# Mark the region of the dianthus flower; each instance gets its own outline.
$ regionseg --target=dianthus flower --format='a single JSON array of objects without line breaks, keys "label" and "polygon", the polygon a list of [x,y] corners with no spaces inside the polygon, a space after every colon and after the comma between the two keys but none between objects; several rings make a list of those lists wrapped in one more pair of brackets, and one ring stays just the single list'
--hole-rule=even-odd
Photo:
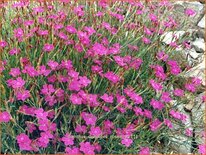
[{"label": "dianthus flower", "polygon": [[95,154],[94,149],[95,151],[95,147],[93,145],[92,146],[90,142],[81,142],[80,145],[80,151],[81,151],[85,154],[89,154],[94,155]]},{"label": "dianthus flower", "polygon": [[2,111],[4,112],[0,112],[0,123],[5,122],[6,123],[10,121],[11,119],[11,115],[6,111]]},{"label": "dianthus flower", "polygon": [[152,79],[149,81],[150,85],[154,88],[152,89],[155,89],[155,91],[161,91],[163,87],[161,84]]},{"label": "dianthus flower", "polygon": [[104,74],[104,78],[105,77],[113,83],[116,83],[120,81],[120,80],[119,76],[115,74],[112,72],[108,72]]},{"label": "dianthus flower", "polygon": [[64,142],[64,145],[68,146],[69,145],[70,146],[74,144],[74,137],[68,133],[67,133],[64,135],[65,136],[60,139]]},{"label": "dianthus flower", "polygon": [[184,91],[182,89],[176,88],[173,92],[175,96],[176,96],[180,97],[184,95]]},{"label": "dianthus flower", "polygon": [[20,100],[24,101],[30,97],[30,91],[28,90],[21,90],[23,91],[18,91],[16,94],[17,100]]},{"label": "dianthus flower", "polygon": [[114,96],[109,96],[109,95],[105,93],[104,95],[100,97],[101,99],[108,103],[113,103],[114,98],[112,97]]},{"label": "dianthus flower", "polygon": [[159,101],[158,101],[154,99],[153,98],[150,102],[150,103],[154,109],[162,110],[164,108],[164,104]]},{"label": "dianthus flower", "polygon": [[150,154],[150,150],[149,147],[141,147],[139,153],[139,155],[149,155]]},{"label": "dianthus flower", "polygon": [[159,129],[161,127],[161,123],[163,122],[161,122],[157,119],[155,119],[152,123],[151,121],[150,127],[151,131],[155,131]]},{"label": "dianthus flower", "polygon": [[81,116],[85,121],[87,125],[95,125],[97,118],[97,117],[92,114],[84,112],[83,113],[82,111]]},{"label": "dianthus flower", "polygon": [[20,75],[21,73],[19,68],[11,68],[10,72],[8,73],[14,77],[16,77]]},{"label": "dianthus flower", "polygon": [[102,135],[102,129],[101,131],[100,127],[95,127],[93,126],[91,127],[89,132],[90,136],[98,137]]},{"label": "dianthus flower", "polygon": [[31,143],[32,142],[26,134],[22,133],[20,134],[16,137],[18,145],[19,145],[21,151],[22,150],[31,151],[32,150]]},{"label": "dianthus flower", "polygon": [[130,138],[123,138],[121,141],[121,143],[127,147],[131,146],[131,145],[133,142],[134,141]]}]

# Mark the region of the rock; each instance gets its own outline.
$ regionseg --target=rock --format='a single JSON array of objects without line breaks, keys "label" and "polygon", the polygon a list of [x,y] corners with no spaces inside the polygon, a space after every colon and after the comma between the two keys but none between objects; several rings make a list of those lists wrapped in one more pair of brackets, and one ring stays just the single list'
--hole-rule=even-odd
[{"label": "rock", "polygon": [[204,17],[199,21],[198,26],[202,28],[205,28],[205,14]]},{"label": "rock", "polygon": [[188,53],[193,59],[196,59],[200,57],[201,55],[199,52],[198,54],[194,48],[193,48],[189,50]]},{"label": "rock", "polygon": [[200,53],[204,53],[205,49],[205,44],[204,39],[200,38],[197,39],[193,42],[191,43],[193,48],[197,51],[196,52]]},{"label": "rock", "polygon": [[189,77],[197,77],[201,79],[202,81],[202,83],[205,87],[205,72],[204,74],[205,70],[205,58],[201,63],[187,71],[183,76],[188,78]]},{"label": "rock", "polygon": [[166,32],[162,35],[160,39],[162,39],[162,43],[163,42],[167,44],[169,44],[179,38],[185,34],[185,31],[176,31],[172,32]]},{"label": "rock", "polygon": [[198,29],[196,34],[197,34],[198,39],[199,38],[203,38],[205,41],[205,30],[203,29]]},{"label": "rock", "polygon": [[196,97],[194,103],[195,101],[194,107],[193,107],[191,112],[192,114],[192,123],[194,127],[195,131],[195,141],[200,144],[201,143],[203,143],[205,139],[204,138],[203,136],[205,124],[204,118],[205,114],[205,105],[202,99],[202,98],[205,94],[206,93],[202,93]]},{"label": "rock", "polygon": [[[172,150],[178,153],[185,154],[191,153],[191,150],[192,140],[189,136],[188,138],[184,133],[180,132],[182,129],[182,125],[180,125],[177,123],[173,122],[173,129],[169,130],[172,132],[170,133],[168,133],[169,143],[167,144],[166,145]],[[189,113],[188,113],[184,110],[184,106],[183,104],[179,104],[178,106],[178,102],[174,100],[174,101],[171,102],[171,105],[177,107],[178,111],[182,113],[187,116],[187,119],[183,123],[185,127],[185,128],[192,127],[192,124],[191,119]]]}]

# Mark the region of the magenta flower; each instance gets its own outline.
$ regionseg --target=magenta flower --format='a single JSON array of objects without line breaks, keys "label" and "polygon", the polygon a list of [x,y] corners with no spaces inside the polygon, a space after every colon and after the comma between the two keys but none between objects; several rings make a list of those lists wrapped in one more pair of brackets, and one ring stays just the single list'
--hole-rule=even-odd
[{"label": "magenta flower", "polygon": [[81,105],[82,103],[82,99],[79,95],[75,94],[71,94],[70,99],[71,102],[76,105]]},{"label": "magenta flower", "polygon": [[41,134],[39,135],[41,135],[38,139],[38,146],[41,147],[46,148],[47,147],[49,143],[49,139],[54,137],[53,136],[50,132],[41,132]]},{"label": "magenta flower", "polygon": [[177,111],[171,110],[170,110],[169,114],[173,117],[179,120],[184,121],[187,119],[187,116]]},{"label": "magenta flower", "polygon": [[192,9],[188,8],[185,10],[185,14],[189,16],[195,16],[196,14],[196,12]]},{"label": "magenta flower", "polygon": [[114,98],[112,97],[114,96],[109,96],[109,95],[105,93],[104,95],[100,97],[101,99],[108,103],[113,103]]},{"label": "magenta flower", "polygon": [[149,17],[151,21],[156,22],[157,22],[158,19],[156,15],[152,14],[149,14]]},{"label": "magenta flower", "polygon": [[170,120],[168,119],[164,119],[164,123],[168,128],[172,129],[173,127],[173,126]]},{"label": "magenta flower", "polygon": [[45,44],[43,48],[44,51],[49,52],[53,51],[54,49],[54,48],[53,44]]},{"label": "magenta flower", "polygon": [[34,111],[34,112],[36,116],[38,119],[43,119],[41,120],[47,119],[48,113],[49,112],[45,112],[42,108],[40,108]]},{"label": "magenta flower", "polygon": [[66,27],[66,31],[70,33],[72,33],[72,34],[77,32],[76,28],[70,25],[69,25],[67,26]]},{"label": "magenta flower", "polygon": [[90,80],[85,76],[82,77],[81,75],[79,78],[79,82],[82,86],[86,87],[87,86],[91,83],[91,80]]},{"label": "magenta flower", "polygon": [[143,43],[148,44],[152,43],[151,42],[151,40],[145,37],[142,38]]},{"label": "magenta flower", "polygon": [[2,40],[0,42],[0,47],[4,48],[4,47],[8,46],[8,43],[6,41]]},{"label": "magenta flower", "polygon": [[169,56],[167,54],[166,55],[164,51],[160,51],[162,52],[158,52],[156,58],[157,56],[158,61],[159,60],[167,61],[167,60]]},{"label": "magenta flower", "polygon": [[194,93],[196,90],[196,88],[194,84],[190,83],[186,84],[185,83],[185,88],[189,91]]},{"label": "magenta flower", "polygon": [[83,113],[82,111],[81,116],[85,121],[87,125],[95,125],[97,118],[97,117],[92,114],[84,112]]},{"label": "magenta flower", "polygon": [[71,148],[70,147],[66,147],[65,150],[66,153],[69,154],[76,155],[80,155],[81,154],[79,148],[75,147]]},{"label": "magenta flower", "polygon": [[141,147],[139,153],[139,155],[149,155],[150,154],[150,150],[149,147]]},{"label": "magenta flower", "polygon": [[31,122],[26,122],[27,128],[29,132],[29,133],[33,133],[33,131],[35,131],[37,129],[35,125],[36,124],[34,124]]},{"label": "magenta flower", "polygon": [[19,68],[11,68],[11,71],[8,73],[14,77],[16,77],[20,75],[21,73]]},{"label": "magenta flower", "polygon": [[185,130],[185,134],[189,137],[192,137],[193,133],[193,130],[188,128]]},{"label": "magenta flower", "polygon": [[168,103],[169,102],[172,100],[169,93],[167,92],[162,92],[161,100],[164,102]]},{"label": "magenta flower", "polygon": [[92,127],[94,126],[91,127],[89,132],[90,136],[98,137],[102,135],[102,129],[101,131],[100,127]]},{"label": "magenta flower", "polygon": [[22,38],[24,34],[23,29],[19,28],[15,29],[14,30],[14,36],[17,38]]},{"label": "magenta flower", "polygon": [[120,81],[120,80],[119,76],[118,76],[112,72],[108,72],[104,74],[104,77],[111,81],[112,83],[116,83]]},{"label": "magenta flower", "polygon": [[55,92],[55,90],[52,84],[44,84],[42,89],[41,90],[41,94],[46,95],[50,95]]},{"label": "magenta flower", "polygon": [[143,114],[144,116],[150,119],[152,119],[152,112],[146,109],[144,109]]},{"label": "magenta flower", "polygon": [[150,103],[154,109],[162,110],[164,108],[164,104],[159,101],[158,101],[154,99],[153,98],[150,102]]},{"label": "magenta flower", "polygon": [[121,143],[127,147],[131,146],[131,145],[133,142],[133,140],[129,138],[123,138],[121,141]]},{"label": "magenta flower", "polygon": [[13,80],[11,84],[12,84],[12,88],[17,89],[18,88],[22,88],[24,86],[25,82],[21,77],[19,77],[15,80]]},{"label": "magenta flower", "polygon": [[157,131],[161,126],[162,122],[161,122],[157,119],[155,119],[152,123],[151,121],[150,127],[151,131]]},{"label": "magenta flower", "polygon": [[202,144],[198,145],[198,151],[199,153],[204,155],[205,153],[206,155],[206,144]]},{"label": "magenta flower", "polygon": [[10,121],[11,119],[11,115],[6,111],[2,111],[4,112],[0,112],[0,123],[5,122],[6,123]]},{"label": "magenta flower", "polygon": [[52,70],[55,70],[58,66],[59,65],[58,62],[51,60],[49,60],[47,64]]},{"label": "magenta flower", "polygon": [[20,134],[16,137],[16,139],[18,144],[20,148],[20,150],[32,151],[30,150],[32,150],[31,143],[32,142],[26,134],[22,133]]},{"label": "magenta flower", "polygon": [[9,53],[11,55],[19,54],[20,52],[20,50],[16,48],[14,48],[10,50]]},{"label": "magenta flower", "polygon": [[32,66],[27,65],[27,67],[26,65],[22,71],[23,73],[27,74],[32,77],[38,76],[39,75],[37,70]]},{"label": "magenta flower", "polygon": [[84,125],[82,125],[82,126],[78,124],[75,129],[75,132],[80,133],[84,133],[85,134],[87,130],[87,127]]},{"label": "magenta flower", "polygon": [[176,88],[173,92],[175,96],[176,96],[180,97],[184,95],[184,91],[182,89]]},{"label": "magenta flower", "polygon": [[95,151],[95,147],[93,145],[92,146],[90,142],[81,142],[80,145],[80,152],[81,150],[84,154],[88,154],[93,155],[95,154],[94,149]]},{"label": "magenta flower", "polygon": [[69,85],[69,87],[68,87],[70,91],[79,91],[81,88],[81,84],[78,82],[80,81],[74,80],[73,79]]},{"label": "magenta flower", "polygon": [[150,85],[154,88],[152,89],[155,89],[155,91],[161,91],[163,87],[161,84],[152,79],[149,81]]},{"label": "magenta flower", "polygon": [[63,144],[67,146],[70,145],[70,146],[74,144],[74,137],[72,136],[68,133],[67,133],[64,135],[65,136],[60,139],[65,143]]},{"label": "magenta flower", "polygon": [[30,91],[28,90],[24,90],[22,91],[18,91],[16,94],[17,100],[21,100],[24,101],[30,97]]}]

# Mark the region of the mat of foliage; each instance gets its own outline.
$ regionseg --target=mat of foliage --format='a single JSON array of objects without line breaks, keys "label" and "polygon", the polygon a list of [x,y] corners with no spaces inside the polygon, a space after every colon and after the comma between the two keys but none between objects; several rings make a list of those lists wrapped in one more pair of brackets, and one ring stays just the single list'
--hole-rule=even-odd
[{"label": "mat of foliage", "polygon": [[[0,7],[2,12],[0,33],[1,73],[1,105],[0,120],[2,131],[1,141],[2,145],[2,153],[57,153],[64,152],[70,154],[86,154],[105,153],[122,154],[130,153],[148,154],[163,142],[168,140],[168,135],[176,123],[182,127],[179,131],[192,138],[192,130],[184,124],[189,118],[176,107],[181,104],[186,104],[197,96],[197,89],[201,84],[201,80],[196,77],[181,81],[177,81],[190,67],[174,57],[178,54],[177,48],[190,48],[187,35],[180,38],[173,36],[171,43],[167,45],[161,42],[165,31],[176,31],[185,26],[196,15],[195,11],[189,8],[185,9],[185,16],[182,21],[175,21],[172,15],[173,6],[167,1],[155,3],[108,1],[80,1],[61,0],[57,1],[43,2],[26,1],[2,3]],[[204,144],[198,144],[195,150],[204,153],[205,149]]]}]

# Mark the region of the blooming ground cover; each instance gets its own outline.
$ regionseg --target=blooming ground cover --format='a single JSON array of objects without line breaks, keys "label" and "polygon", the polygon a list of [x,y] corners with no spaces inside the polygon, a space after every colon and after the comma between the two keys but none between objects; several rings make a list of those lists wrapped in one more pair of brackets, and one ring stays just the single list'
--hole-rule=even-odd
[{"label": "blooming ground cover", "polygon": [[[189,65],[176,58],[178,54],[178,48],[190,48],[189,38],[190,34],[185,35],[178,39],[174,35],[171,43],[167,45],[161,42],[164,32],[177,30],[183,27],[189,27],[188,22],[197,13],[189,8],[185,10],[185,15],[181,21],[175,21],[171,13],[174,6],[166,0],[157,3],[108,1],[104,0],[98,1],[86,1],[58,0],[60,1],[40,2],[27,1],[2,3],[0,7],[2,14],[2,21],[0,38],[1,70],[1,104],[0,121],[2,130],[1,141],[2,153],[56,153],[61,152],[73,154],[89,154],[102,153],[125,154],[130,153],[148,154],[168,140],[168,135],[177,123],[182,128],[177,132],[185,132],[185,135],[192,138],[190,127],[184,124],[188,119],[186,115],[178,109],[178,105],[194,101],[202,82],[198,77],[180,80],[185,71],[189,69]],[[193,152],[205,153],[205,144],[194,145]]]}]

